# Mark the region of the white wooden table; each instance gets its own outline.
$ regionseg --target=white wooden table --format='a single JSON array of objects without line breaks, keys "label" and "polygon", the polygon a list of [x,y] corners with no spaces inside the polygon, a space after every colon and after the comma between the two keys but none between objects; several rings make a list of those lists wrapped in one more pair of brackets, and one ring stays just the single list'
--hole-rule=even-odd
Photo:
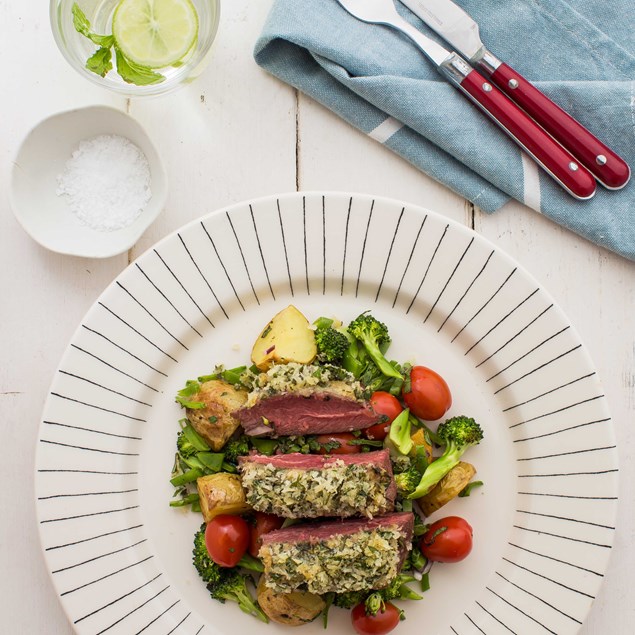
[{"label": "white wooden table", "polygon": [[[68,341],[85,312],[110,281],[158,239],[192,219],[220,207],[254,197],[297,190],[340,190],[390,196],[427,207],[469,226],[496,243],[528,269],[547,288],[568,315],[594,359],[612,409],[621,462],[621,502],[615,546],[603,587],[581,634],[614,635],[632,633],[635,620],[635,595],[632,581],[635,568],[635,506],[632,484],[635,480],[635,427],[635,265],[583,240],[516,203],[488,216],[355,130],[316,103],[269,76],[256,66],[250,53],[272,1],[225,0],[218,38],[210,66],[197,81],[172,95],[158,99],[131,102],[89,84],[69,67],[57,50],[50,31],[47,2],[0,1],[0,57],[4,62],[1,93],[0,142],[0,257],[1,303],[0,432],[1,436],[0,539],[0,629],[3,633],[64,634],[72,632],[50,584],[38,542],[33,496],[34,447],[40,415],[50,380]],[[54,112],[90,104],[109,104],[127,111],[142,123],[158,146],[167,167],[170,190],[166,210],[129,253],[106,260],[75,259],[48,252],[30,239],[17,224],[10,210],[7,193],[11,163],[20,142],[32,125]]]}]

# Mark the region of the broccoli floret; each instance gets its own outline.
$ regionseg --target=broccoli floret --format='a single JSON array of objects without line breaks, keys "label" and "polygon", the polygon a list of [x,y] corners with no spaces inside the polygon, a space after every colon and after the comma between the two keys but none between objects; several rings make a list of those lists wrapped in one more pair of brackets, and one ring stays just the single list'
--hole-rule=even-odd
[{"label": "broccoli floret", "polygon": [[236,568],[222,569],[221,579],[215,583],[209,583],[207,587],[212,597],[223,603],[228,600],[236,602],[242,611],[253,616],[267,624],[269,620],[254,599],[247,586],[248,576],[240,573]]},{"label": "broccoli floret", "polygon": [[[416,578],[407,574],[401,573],[395,577],[391,583],[386,587],[380,590],[374,591],[366,598],[365,603],[366,615],[376,615],[378,611],[384,611],[386,603],[394,599],[403,600],[420,600],[423,598],[409,587],[408,583],[415,581]],[[404,619],[403,611],[401,611],[400,619]]]},{"label": "broccoli floret", "polygon": [[422,599],[421,596],[408,587],[408,583],[415,581],[414,577],[403,573],[399,573],[388,586],[380,590],[372,591],[353,591],[335,594],[333,604],[342,608],[350,609],[361,603],[365,603],[367,614],[374,615],[380,610],[385,603],[395,599],[406,600],[406,599],[415,600]]},{"label": "broccoli floret", "polygon": [[206,584],[214,584],[220,581],[222,574],[221,568],[210,558],[206,545],[205,538],[205,531],[206,525],[202,524],[200,528],[196,533],[194,537],[194,544],[192,553],[193,559],[193,563],[199,575]]},{"label": "broccoli floret", "polygon": [[413,464],[405,471],[394,475],[398,493],[405,498],[415,491],[421,480],[422,474]]},{"label": "broccoli floret", "polygon": [[350,609],[365,601],[369,594],[369,591],[348,591],[350,592],[336,593],[333,602],[334,605],[346,609]]},{"label": "broccoli floret", "polygon": [[267,616],[263,613],[247,587],[248,576],[243,574],[236,568],[219,567],[210,557],[205,542],[205,523],[194,536],[193,563],[200,576],[206,584],[211,597],[223,603],[228,600],[236,602],[241,610],[265,622],[269,622]]},{"label": "broccoli floret", "polygon": [[483,431],[479,424],[472,418],[464,416],[456,416],[439,425],[436,433],[445,444],[460,447],[476,445],[483,439]]},{"label": "broccoli floret", "polygon": [[374,608],[378,598],[372,596],[378,596],[382,602],[387,602],[395,599],[402,600],[419,600],[423,598],[409,587],[408,583],[415,581],[416,577],[403,573],[399,573],[388,586],[380,590],[374,592],[366,599],[367,613],[369,606]]},{"label": "broccoli floret", "polygon": [[482,428],[474,419],[463,416],[457,416],[446,421],[438,426],[437,433],[438,437],[445,445],[444,453],[427,467],[416,489],[407,497],[411,499],[420,498],[426,494],[452,469],[459,463],[461,457],[471,446],[476,445],[482,440],[483,436]]},{"label": "broccoli floret", "polygon": [[185,436],[183,431],[180,431],[177,436],[177,441],[176,443],[178,452],[182,457],[187,458],[196,454],[199,450],[193,446],[190,442]]},{"label": "broccoli floret", "polygon": [[236,464],[239,456],[244,456],[248,454],[250,450],[249,440],[246,435],[242,435],[235,439],[231,440],[224,446],[222,450],[224,454],[225,461]]},{"label": "broccoli floret", "polygon": [[381,348],[386,346],[391,342],[387,327],[369,314],[363,313],[350,323],[348,327],[348,331],[351,335],[362,343],[369,356],[384,376],[402,379],[401,373],[391,365],[382,352]]},{"label": "broccoli floret", "polygon": [[315,335],[319,361],[325,364],[332,363],[337,365],[333,368],[342,368],[352,374],[356,379],[361,380],[361,375],[367,371],[369,365],[366,352],[359,342],[339,323],[335,327],[333,319],[321,317],[314,322],[316,329]]},{"label": "broccoli floret", "polygon": [[325,326],[323,327],[318,327],[315,332],[315,339],[318,355],[318,361],[325,363],[340,364],[349,348],[349,341],[345,334],[335,329],[331,326]]}]

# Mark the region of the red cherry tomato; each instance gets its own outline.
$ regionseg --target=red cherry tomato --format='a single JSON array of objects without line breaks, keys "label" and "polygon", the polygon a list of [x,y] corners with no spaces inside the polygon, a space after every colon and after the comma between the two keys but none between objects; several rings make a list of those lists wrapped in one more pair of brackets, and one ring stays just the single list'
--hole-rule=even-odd
[{"label": "red cherry tomato", "polygon": [[238,563],[245,553],[249,544],[250,530],[246,521],[239,516],[225,514],[216,516],[207,525],[205,535],[206,544],[209,555],[214,562],[223,567],[233,567]]},{"label": "red cherry tomato", "polygon": [[376,414],[384,415],[387,419],[385,421],[367,428],[364,432],[365,436],[369,439],[376,440],[382,440],[387,436],[390,425],[395,418],[400,414],[403,409],[401,404],[395,396],[387,392],[381,391],[375,391],[370,399],[370,403],[373,410]]},{"label": "red cherry tomato", "polygon": [[[351,444],[348,442],[357,438],[352,433],[342,432],[340,433],[326,434],[318,435],[316,439],[322,446],[319,451],[320,454],[351,454],[361,452],[361,445]],[[328,449],[323,446],[330,443],[335,442],[339,443],[339,447]]]},{"label": "red cherry tomato", "polygon": [[249,552],[252,556],[257,557],[260,548],[262,544],[262,536],[267,533],[280,528],[284,522],[283,518],[270,514],[259,512],[255,512],[255,524],[251,530],[249,548]]},{"label": "red cherry tomato", "polygon": [[364,602],[362,602],[353,608],[351,615],[352,624],[356,632],[360,635],[384,635],[394,629],[399,624],[401,612],[391,603],[386,601],[383,611],[379,611],[374,615],[367,615]]},{"label": "red cherry tomato", "polygon": [[422,366],[416,366],[411,369],[410,378],[410,392],[403,391],[402,396],[407,406],[416,417],[424,420],[433,421],[441,418],[452,405],[452,399],[449,387],[443,378],[433,370]]},{"label": "red cherry tomato", "polygon": [[473,539],[473,529],[462,517],[450,516],[439,520],[432,524],[429,529],[423,536],[420,542],[420,548],[424,556],[432,561],[451,563],[458,562],[468,556],[472,549]]}]

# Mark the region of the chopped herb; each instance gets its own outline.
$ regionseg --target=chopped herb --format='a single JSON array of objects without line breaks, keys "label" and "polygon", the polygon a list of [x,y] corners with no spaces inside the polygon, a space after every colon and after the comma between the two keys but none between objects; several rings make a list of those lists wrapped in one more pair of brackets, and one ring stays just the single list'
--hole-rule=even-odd
[{"label": "chopped herb", "polygon": [[429,527],[423,521],[418,514],[414,514],[414,524],[413,537],[419,537],[425,534]]},{"label": "chopped herb", "polygon": [[269,324],[262,333],[261,336],[262,339],[266,338],[269,334],[271,332],[272,328],[271,324]]},{"label": "chopped herb", "polygon": [[425,544],[430,545],[432,545],[437,537],[449,529],[448,528],[447,526],[441,526],[427,539],[425,539]]},{"label": "chopped herb", "polygon": [[401,508],[403,512],[412,512],[413,510],[413,506],[412,501],[411,501],[407,499],[403,499],[401,502]]},{"label": "chopped herb", "polygon": [[475,481],[468,483],[458,495],[460,497],[467,497],[471,495],[472,490],[479,487],[483,485],[483,481]]},{"label": "chopped herb", "polygon": [[324,328],[328,328],[332,326],[334,322],[334,320],[329,318],[323,317],[319,318],[313,322],[313,324],[316,328],[317,329]]},{"label": "chopped herb", "polygon": [[195,481],[203,475],[203,471],[197,468],[193,468],[179,475],[172,478],[170,482],[174,487],[178,487],[186,484]]},{"label": "chopped herb", "polygon": [[241,366],[235,368],[226,370],[221,373],[222,379],[231,384],[234,385],[240,382],[241,377],[243,373],[247,370],[247,366]]},{"label": "chopped herb", "polygon": [[270,439],[252,438],[250,441],[253,447],[261,453],[265,455],[270,456],[274,453],[278,445],[278,441]]},{"label": "chopped herb", "polygon": [[404,366],[403,370],[405,378],[403,382],[402,389],[402,393],[409,393],[412,391],[411,386],[411,375],[410,377],[411,366],[408,364]]},{"label": "chopped herb", "polygon": [[372,447],[383,447],[384,444],[383,441],[378,440],[360,439],[353,439],[348,441],[348,445],[354,445]]},{"label": "chopped herb", "polygon": [[328,614],[331,607],[335,599],[336,594],[332,592],[323,595],[323,599],[325,603],[324,608],[322,612],[323,628],[327,630],[328,624]]},{"label": "chopped herb", "polygon": [[208,416],[208,421],[213,424],[214,422],[215,424],[218,420],[218,417],[213,415],[209,417]]},{"label": "chopped herb", "polygon": [[189,494],[178,500],[174,500],[169,503],[171,507],[181,507],[186,506],[199,501],[199,497],[198,493]]},{"label": "chopped herb", "polygon": [[178,403],[183,407],[190,409],[201,409],[207,407],[204,402],[189,399],[200,392],[200,385],[198,381],[192,380],[187,380],[184,388],[178,391],[175,400]]}]

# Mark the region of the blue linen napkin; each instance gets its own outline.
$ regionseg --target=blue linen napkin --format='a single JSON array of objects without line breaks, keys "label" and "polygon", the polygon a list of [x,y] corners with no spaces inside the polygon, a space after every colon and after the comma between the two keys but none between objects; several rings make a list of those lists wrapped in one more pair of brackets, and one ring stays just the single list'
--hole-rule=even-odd
[{"label": "blue linen napkin", "polygon": [[[403,36],[390,28],[358,22],[333,0],[275,0],[254,52],[257,63],[274,75],[302,91],[487,212],[493,212],[513,197],[584,237],[635,261],[635,176],[624,189],[610,192],[600,186],[593,200],[577,201],[562,190],[489,120],[438,74],[432,64]],[[590,0],[503,0],[488,3],[479,0],[457,0],[459,4],[479,23],[484,44],[537,86],[623,157],[635,171],[635,33],[631,0],[613,0],[609,3]],[[442,41],[404,6],[396,2],[400,14],[428,35]]]}]

